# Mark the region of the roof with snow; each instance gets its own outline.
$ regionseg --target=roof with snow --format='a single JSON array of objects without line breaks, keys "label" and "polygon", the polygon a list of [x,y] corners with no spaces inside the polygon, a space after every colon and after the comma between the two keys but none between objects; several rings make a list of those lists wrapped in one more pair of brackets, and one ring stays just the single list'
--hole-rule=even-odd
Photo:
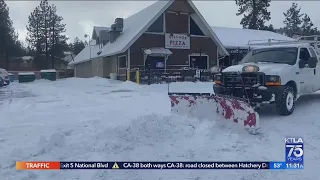
[{"label": "roof with snow", "polygon": [[247,48],[249,47],[248,42],[254,40],[263,40],[267,41],[268,39],[272,39],[286,41],[296,41],[295,39],[276,33],[270,31],[262,30],[243,29],[241,28],[220,27],[219,27],[213,26],[211,27],[218,37],[222,43],[226,48]]},{"label": "roof with snow", "polygon": [[[88,60],[98,57],[98,52],[101,51],[101,46],[97,45],[96,44],[96,40],[94,40],[92,39],[78,55],[73,58],[75,59],[68,64],[74,64],[87,61]],[[91,45],[91,49],[89,48]]]},{"label": "roof with snow", "polygon": [[108,27],[96,26],[94,26],[92,35],[92,39],[95,39],[94,35],[94,32],[97,33],[95,35],[98,36],[99,36],[99,32],[103,30],[111,31],[109,30],[112,28]]},{"label": "roof with snow", "polygon": [[[110,56],[124,52],[144,33],[147,29],[174,1],[168,1],[160,0],[151,5],[137,13],[125,19],[124,20],[124,25],[123,30],[120,36],[116,40],[116,41],[112,43],[108,42],[101,50],[101,54],[97,55],[100,50],[95,48],[94,46],[91,46],[91,59],[99,56],[103,57],[106,56]],[[203,17],[195,6],[191,1],[187,1],[197,14],[199,18],[193,18],[197,22],[203,22],[208,30],[210,35],[217,45],[220,54],[224,55],[228,55],[228,53],[218,38],[204,19]],[[70,62],[71,64],[75,64],[89,60],[89,45],[83,51],[76,56],[74,61]]]}]

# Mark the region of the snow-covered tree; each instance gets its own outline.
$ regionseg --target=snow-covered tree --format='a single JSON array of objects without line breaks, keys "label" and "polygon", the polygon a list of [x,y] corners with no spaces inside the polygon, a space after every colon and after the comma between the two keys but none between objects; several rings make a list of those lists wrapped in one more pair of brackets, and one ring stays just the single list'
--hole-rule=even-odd
[{"label": "snow-covered tree", "polygon": [[285,17],[285,20],[283,21],[285,25],[284,29],[287,36],[292,37],[293,37],[294,34],[300,34],[301,32],[301,30],[300,26],[302,23],[301,17],[304,15],[300,13],[301,9],[302,8],[299,8],[297,3],[292,3],[291,7],[285,12],[283,13]]},{"label": "snow-covered tree", "polygon": [[[63,53],[68,47],[66,42],[67,38],[64,34],[66,30],[65,28],[65,24],[62,23],[63,19],[61,16],[57,15],[57,9],[55,5],[49,5],[48,0],[42,0],[39,6],[35,8],[35,10],[30,14],[27,28],[28,32],[27,40],[31,49],[34,49],[37,55],[45,54],[45,63],[40,64],[47,64],[47,65],[51,64],[51,68],[54,68],[54,57],[63,57]],[[51,63],[49,63],[49,56],[51,56]]]},{"label": "snow-covered tree", "polygon": [[9,56],[13,56],[19,54],[18,52],[19,52],[23,53],[23,48],[22,44],[18,40],[18,34],[15,30],[13,26],[13,23],[9,15],[9,9],[7,5],[4,0],[0,0],[0,51],[0,67],[8,68],[9,66]]},{"label": "snow-covered tree", "polygon": [[239,6],[238,13],[236,14],[237,16],[242,15],[244,16],[241,21],[240,24],[244,27],[242,28],[251,29],[262,29],[266,27],[265,22],[271,20],[270,13],[268,10],[269,5],[270,7],[270,1],[272,0],[236,0],[236,5]]}]

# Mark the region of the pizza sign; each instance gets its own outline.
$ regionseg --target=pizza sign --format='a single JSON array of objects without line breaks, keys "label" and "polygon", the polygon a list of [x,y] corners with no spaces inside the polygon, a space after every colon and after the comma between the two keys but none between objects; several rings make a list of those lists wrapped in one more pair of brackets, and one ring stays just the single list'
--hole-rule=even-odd
[{"label": "pizza sign", "polygon": [[182,34],[176,34],[166,33],[165,36],[165,48],[172,49],[190,49],[190,37],[188,35]]}]

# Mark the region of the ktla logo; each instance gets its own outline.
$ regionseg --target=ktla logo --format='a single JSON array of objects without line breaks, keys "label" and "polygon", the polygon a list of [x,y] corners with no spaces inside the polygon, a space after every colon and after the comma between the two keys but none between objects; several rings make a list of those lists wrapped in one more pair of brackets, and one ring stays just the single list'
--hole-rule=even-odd
[{"label": "ktla logo", "polygon": [[286,144],[286,148],[289,150],[286,150],[287,156],[287,160],[292,161],[302,161],[303,155],[304,154],[303,147],[303,142],[302,138],[286,138],[285,140]]},{"label": "ktla logo", "polygon": [[304,154],[302,147],[304,146],[300,145],[287,145],[285,146],[290,148],[288,155],[287,156],[287,157],[291,157],[292,155],[292,153],[295,157],[299,157],[303,156],[303,152]]}]

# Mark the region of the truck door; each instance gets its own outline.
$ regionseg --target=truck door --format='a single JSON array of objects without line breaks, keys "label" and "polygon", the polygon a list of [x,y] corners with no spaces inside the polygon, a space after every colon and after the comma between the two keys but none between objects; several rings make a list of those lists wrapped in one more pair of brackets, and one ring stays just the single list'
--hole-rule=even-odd
[{"label": "truck door", "polygon": [[305,61],[306,66],[305,67],[300,69],[299,71],[299,75],[300,91],[301,95],[303,94],[307,94],[313,92],[314,92],[315,86],[313,82],[314,82],[315,78],[314,69],[316,68],[309,68],[307,63],[309,58],[311,57],[309,52],[308,48],[300,48],[299,53],[299,60]]},{"label": "truck door", "polygon": [[313,92],[319,90],[320,88],[320,62],[319,62],[320,60],[317,55],[314,49],[313,48],[309,48],[309,49],[311,56],[311,57],[315,57],[319,60],[318,61],[316,68],[314,68],[314,76],[313,83],[315,88]]}]

